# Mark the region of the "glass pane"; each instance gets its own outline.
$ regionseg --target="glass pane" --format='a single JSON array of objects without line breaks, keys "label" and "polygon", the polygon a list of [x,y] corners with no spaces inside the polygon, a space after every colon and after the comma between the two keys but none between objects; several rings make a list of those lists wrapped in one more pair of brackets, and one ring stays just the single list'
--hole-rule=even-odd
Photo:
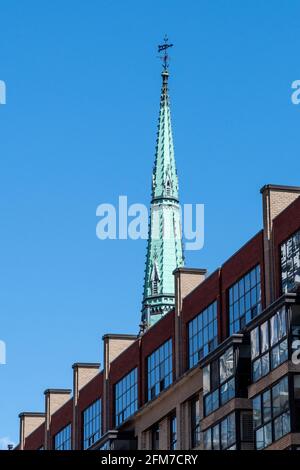
[{"label": "glass pane", "polygon": [[235,443],[236,439],[235,422],[235,414],[231,414],[228,418],[228,446],[229,446]]},{"label": "glass pane", "polygon": [[269,390],[265,392],[262,397],[263,409],[263,422],[266,423],[271,420],[272,415],[271,414],[271,395],[270,390]]},{"label": "glass pane", "polygon": [[234,398],[235,394],[235,378],[232,378],[232,379],[223,384],[221,387],[220,393],[221,397],[221,405],[225,404],[227,402],[233,398]]},{"label": "glass pane", "polygon": [[262,423],[261,401],[261,396],[259,395],[252,400],[253,408],[253,414],[254,428],[255,428],[259,427]]},{"label": "glass pane", "polygon": [[211,428],[203,433],[203,437],[204,449],[207,450],[212,450],[212,445],[211,432]]},{"label": "glass pane", "polygon": [[285,307],[283,307],[278,313],[278,338],[279,340],[283,338],[286,334],[287,333],[286,316],[285,311]]},{"label": "glass pane", "polygon": [[221,445],[222,449],[227,448],[228,438],[228,424],[227,419],[226,419],[221,422]]},{"label": "glass pane", "polygon": [[220,450],[220,437],[219,424],[212,429],[213,439],[213,449],[216,450]]},{"label": "glass pane", "polygon": [[269,358],[269,353],[267,353],[261,358],[262,370],[262,376],[264,376],[268,374],[270,369]]},{"label": "glass pane", "polygon": [[265,426],[264,427],[264,431],[265,447],[269,446],[272,442],[272,427],[271,423],[270,423]]},{"label": "glass pane", "polygon": [[204,395],[210,392],[211,388],[210,383],[210,365],[209,365],[203,368],[203,393]]},{"label": "glass pane", "polygon": [[223,382],[232,376],[234,372],[234,356],[233,347],[231,347],[219,358],[220,376],[220,380],[221,384]]},{"label": "glass pane", "polygon": [[268,326],[268,322],[264,322],[260,327],[260,331],[261,335],[260,334],[261,342],[261,353],[262,353],[266,352],[269,348],[269,335]]},{"label": "glass pane", "polygon": [[259,329],[258,327],[251,331],[251,359],[252,359],[256,358],[259,354]]},{"label": "glass pane", "polygon": [[278,342],[278,327],[277,316],[276,314],[270,318],[270,341],[271,346],[272,346]]},{"label": "glass pane", "polygon": [[253,362],[253,380],[254,382],[258,380],[262,375],[261,364],[261,360],[260,358]]}]

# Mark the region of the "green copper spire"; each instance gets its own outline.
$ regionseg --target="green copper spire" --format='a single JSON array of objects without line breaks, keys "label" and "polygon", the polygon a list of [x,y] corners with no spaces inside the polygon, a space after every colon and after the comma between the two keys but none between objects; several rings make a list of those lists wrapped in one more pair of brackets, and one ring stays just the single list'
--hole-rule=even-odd
[{"label": "green copper spire", "polygon": [[[162,86],[154,168],[152,178],[152,195],[148,242],[145,271],[141,329],[144,330],[153,324],[174,307],[175,301],[173,271],[178,267],[184,266],[183,255],[180,212],[178,190],[178,179],[175,162],[168,89],[169,73],[167,69],[167,58],[166,53],[163,58],[164,64],[162,75]],[[165,45],[160,50],[166,50]]]}]

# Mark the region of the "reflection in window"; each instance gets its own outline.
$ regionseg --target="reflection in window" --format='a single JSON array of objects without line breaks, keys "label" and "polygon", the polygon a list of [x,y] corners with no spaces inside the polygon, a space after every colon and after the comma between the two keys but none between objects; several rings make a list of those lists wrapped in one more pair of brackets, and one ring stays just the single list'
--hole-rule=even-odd
[{"label": "reflection in window", "polygon": [[300,230],[291,237],[285,242],[281,246],[281,280],[282,292],[287,292],[293,289],[295,284],[296,278],[300,276]]},{"label": "reflection in window", "polygon": [[269,371],[274,369],[284,362],[288,359],[287,325],[287,320],[285,306],[282,309],[278,311],[268,320],[251,331],[251,348],[252,370],[252,376],[254,382],[258,380],[269,373]]},{"label": "reflection in window", "polygon": [[268,446],[273,442],[290,432],[290,418],[289,403],[288,382],[288,378],[284,377],[281,381],[274,385],[272,388],[257,396],[252,400],[253,404],[253,414],[256,439],[256,449],[259,450]]},{"label": "reflection in window", "polygon": [[203,433],[203,441],[205,450],[236,450],[236,430],[235,415],[236,414],[232,413],[214,427],[210,428]]},{"label": "reflection in window", "polygon": [[229,309],[230,331],[230,335],[240,331],[255,317],[261,312],[261,289],[260,266],[258,265],[249,272],[229,289]]},{"label": "reflection in window", "polygon": [[210,352],[214,350],[218,343],[217,314],[217,301],[215,301],[188,323],[189,365],[190,368],[194,366]]},{"label": "reflection in window", "polygon": [[177,444],[177,423],[176,416],[175,414],[170,417],[169,426],[170,424],[170,449],[172,450],[176,450]]},{"label": "reflection in window", "polygon": [[157,396],[172,383],[173,376],[172,353],[172,338],[163,344],[150,355],[147,360],[148,370],[148,400],[152,400]]},{"label": "reflection in window", "polygon": [[226,350],[224,354],[210,364],[203,368],[203,385],[204,407],[204,415],[207,416],[218,408],[226,403],[235,396],[235,369],[234,350],[232,346]]},{"label": "reflection in window", "polygon": [[198,396],[191,401],[191,435],[192,449],[200,444],[200,404]]},{"label": "reflection in window", "polygon": [[137,373],[137,368],[135,368],[118,382],[115,385],[115,425],[118,426],[120,425],[138,409],[138,396]]},{"label": "reflection in window", "polygon": [[54,450],[71,450],[71,424],[69,424],[60,431],[54,436]]},{"label": "reflection in window", "polygon": [[101,400],[99,399],[94,402],[94,403],[84,410],[83,415],[83,448],[86,449],[95,443],[101,436]]}]

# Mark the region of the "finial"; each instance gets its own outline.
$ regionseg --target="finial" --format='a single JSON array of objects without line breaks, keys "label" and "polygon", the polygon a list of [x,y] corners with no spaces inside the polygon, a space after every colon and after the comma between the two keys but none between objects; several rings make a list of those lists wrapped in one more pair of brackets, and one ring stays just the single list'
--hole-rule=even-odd
[{"label": "finial", "polygon": [[163,54],[159,57],[162,60],[163,64],[163,71],[166,72],[168,68],[169,64],[169,57],[167,53],[168,48],[173,47],[173,44],[169,44],[167,35],[165,35],[164,40],[164,44],[160,45],[158,45],[158,52]]}]

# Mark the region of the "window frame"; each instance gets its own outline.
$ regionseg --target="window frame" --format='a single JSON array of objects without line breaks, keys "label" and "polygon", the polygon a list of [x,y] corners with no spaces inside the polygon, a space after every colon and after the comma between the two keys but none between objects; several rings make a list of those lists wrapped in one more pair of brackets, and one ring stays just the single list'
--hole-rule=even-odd
[{"label": "window frame", "polygon": [[[272,371],[288,360],[289,356],[289,350],[290,346],[289,341],[289,317],[286,305],[282,305],[269,317],[250,331],[251,359],[251,378],[253,383],[255,383]],[[272,344],[272,325],[273,321],[276,321],[278,330],[278,317],[283,315],[285,323],[285,333]],[[267,324],[268,336],[268,341],[265,349],[262,351],[262,326]],[[252,354],[254,349],[253,347],[252,335],[254,338],[254,332],[258,342],[258,350],[256,347],[257,355]],[[272,353],[277,350],[278,348],[279,359],[278,361],[274,366]],[[257,376],[255,376],[255,364],[258,364],[258,368],[262,372]],[[285,349],[280,350],[280,347],[285,343]],[[263,373],[263,365],[265,366],[265,373]],[[281,356],[279,351],[283,351]],[[264,360],[265,364],[262,364]]]},{"label": "window frame", "polygon": [[177,448],[177,417],[175,412],[174,412],[170,415],[169,420],[169,444],[170,450],[176,450]]},{"label": "window frame", "polygon": [[[217,347],[219,343],[218,318],[218,300],[216,299],[190,320],[187,324],[187,353],[188,369],[195,367],[199,362]],[[210,340],[210,332],[212,329],[212,337]],[[212,310],[212,319],[210,319],[210,313]],[[208,320],[205,322],[205,317]],[[207,341],[204,340],[207,336]],[[198,327],[199,323],[202,325]]]},{"label": "window frame", "polygon": [[[291,432],[292,424],[292,416],[291,412],[292,408],[290,388],[290,375],[286,375],[274,383],[269,387],[263,390],[263,391],[252,398],[253,408],[253,425],[255,444],[256,450],[260,450],[264,449]],[[274,413],[274,389],[284,382],[287,384],[287,390],[288,394],[286,404],[279,413]],[[282,419],[287,415],[289,419],[289,430],[278,437],[276,437],[275,423],[281,418]],[[264,409],[264,398],[266,395],[270,395],[270,405],[269,415],[266,420],[264,417],[265,412]],[[255,416],[255,410],[257,409],[254,405],[254,401],[259,401],[259,409],[260,421],[258,425],[256,425]],[[258,447],[257,435],[261,430],[265,445]],[[267,427],[271,440],[266,442],[266,434],[265,434]],[[280,399],[281,395],[280,394],[276,397]]]},{"label": "window frame", "polygon": [[[154,399],[159,396],[162,391],[170,387],[173,382],[174,367],[173,366],[173,338],[171,337],[165,341],[151,353],[147,356],[146,361],[146,403]],[[168,354],[166,357],[163,351],[168,348]],[[167,373],[165,369],[166,363],[168,368]],[[160,373],[164,369],[164,374]],[[156,361],[157,356],[160,360]],[[158,376],[158,380],[156,380],[156,376]],[[168,383],[166,385],[166,378]],[[156,374],[157,369],[158,369],[158,373]]]},{"label": "window frame", "polygon": [[[203,413],[205,417],[218,409],[227,403],[236,396],[237,386],[236,376],[237,360],[236,353],[237,355],[237,348],[232,344],[221,354],[213,361],[203,367],[203,377],[206,372],[207,368],[208,370],[209,380],[210,384],[209,391],[205,392],[203,388]],[[232,350],[232,356],[233,364],[231,373],[228,377],[221,381],[221,373],[220,360],[224,355]],[[224,386],[227,386],[229,391],[227,399],[222,399],[223,395],[222,388],[224,391]],[[209,412],[207,409],[207,403],[211,397],[211,407],[209,407]],[[215,377],[217,374],[217,379]]]},{"label": "window frame", "polygon": [[153,425],[151,429],[151,450],[160,450],[160,428],[159,423],[157,423]]},{"label": "window frame", "polygon": [[[227,292],[228,310],[228,320],[229,336],[236,333],[243,331],[250,322],[255,318],[259,316],[262,311],[262,270],[261,263],[258,263],[250,269],[228,288]],[[255,289],[256,293],[256,303],[252,303],[252,296]],[[255,284],[252,284],[252,280],[253,272],[255,272]],[[240,311],[242,303],[244,306],[243,316]],[[238,321],[239,327],[236,329],[235,325]],[[247,303],[249,299],[249,308],[247,308]],[[254,307],[257,311],[253,314]],[[246,319],[249,312],[250,318]],[[243,323],[242,325],[241,319],[243,319]],[[257,292],[259,287],[259,293]],[[238,314],[236,316],[236,310]]]},{"label": "window frame", "polygon": [[201,423],[200,402],[200,398],[198,395],[193,397],[190,401],[190,414],[191,418],[190,421],[191,443],[191,447],[193,448],[198,447],[201,441]]},{"label": "window frame", "polygon": [[[98,398],[83,410],[82,415],[82,446],[84,450],[88,449],[90,447],[94,444],[101,438],[102,434],[102,398]],[[86,427],[91,424],[93,425],[97,418],[99,419],[99,428],[92,433],[88,436],[85,435],[86,431]],[[85,420],[85,416],[89,410],[93,413],[93,408],[99,401],[99,414],[94,415],[89,418],[87,422]]]},{"label": "window frame", "polygon": [[[114,384],[113,388],[114,406],[114,422],[116,427],[119,427],[137,411],[139,406],[138,401],[138,368],[137,366],[132,369],[126,374],[118,381]],[[123,388],[122,393],[117,395],[117,390],[118,386],[122,387],[121,386],[125,381],[125,388]],[[125,402],[125,407],[119,408],[118,402]],[[129,387],[127,386],[126,381],[129,380]],[[127,401],[128,394],[130,397],[130,401]],[[131,384],[131,378],[133,374],[133,380]],[[132,406],[134,410],[130,411]],[[127,411],[129,408],[129,414]],[[125,399],[123,400],[124,395]]]},{"label": "window frame", "polygon": [[[237,450],[238,446],[238,429],[237,412],[233,411],[212,426],[207,429],[203,432],[203,444],[204,450]],[[227,430],[226,434],[227,440],[229,435],[228,430],[228,423],[229,418],[233,420],[231,424],[234,424],[234,435],[235,439],[231,442],[224,446],[222,440],[222,427],[226,421],[227,425]],[[217,428],[218,432],[216,433],[218,436],[218,446],[215,445],[214,436],[214,432]],[[206,447],[207,437],[210,437],[210,442],[208,447]]]},{"label": "window frame", "polygon": [[[72,423],[69,423],[63,427],[54,435],[53,440],[53,444],[54,450],[72,450]],[[63,437],[61,441],[57,446],[56,440],[61,436],[63,436]],[[69,443],[68,444],[67,448],[65,448],[67,442]],[[66,437],[64,436],[64,432],[68,436]]]},{"label": "window frame", "polygon": [[[292,284],[288,284],[291,282],[289,278],[291,277],[288,270],[288,260],[290,261],[293,266],[292,273],[294,277],[298,274],[300,275],[300,266],[296,269],[294,268],[295,262],[295,252],[300,261],[300,230],[298,229],[286,239],[280,243],[279,248],[279,255],[280,277],[280,285],[281,293],[287,293],[291,291]],[[291,256],[288,258],[287,253],[289,240],[292,243]],[[287,265],[286,266],[286,280],[283,279],[283,264]],[[298,245],[296,245],[296,249],[294,249],[294,239],[296,236],[298,239]],[[286,255],[285,261],[283,263],[283,248],[285,249]]]}]

